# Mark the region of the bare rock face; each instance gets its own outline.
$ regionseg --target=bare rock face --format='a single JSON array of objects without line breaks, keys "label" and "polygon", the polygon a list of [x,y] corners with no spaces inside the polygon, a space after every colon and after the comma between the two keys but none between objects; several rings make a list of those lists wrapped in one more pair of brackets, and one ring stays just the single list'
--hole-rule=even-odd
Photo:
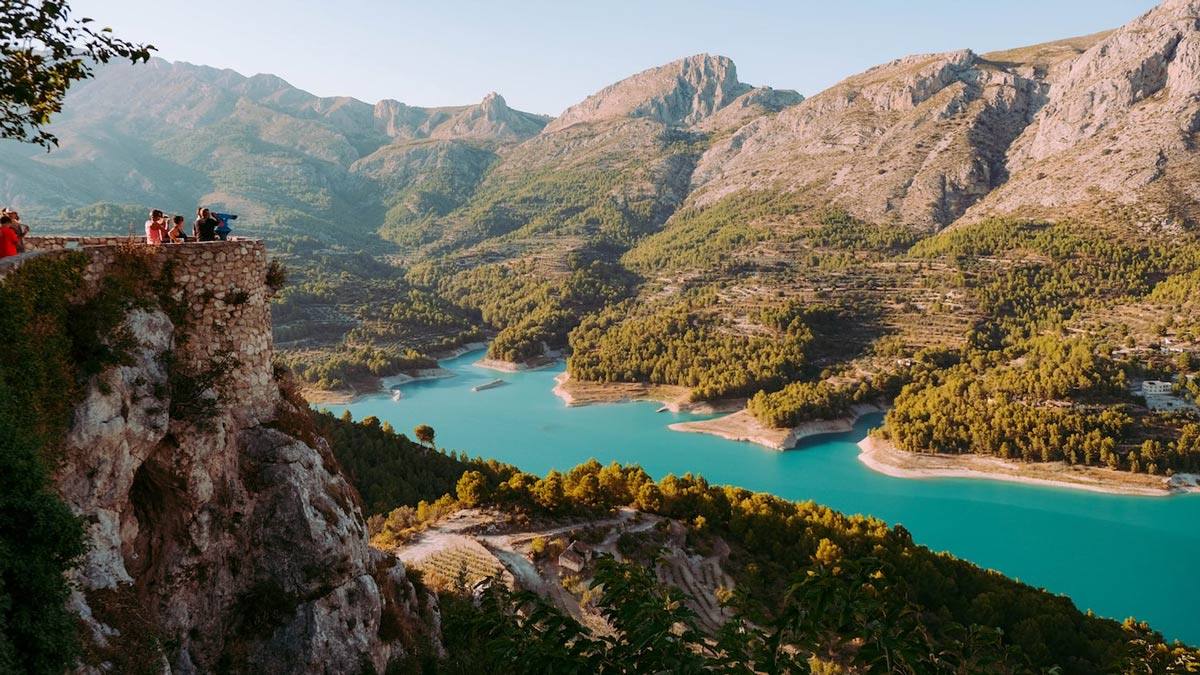
[{"label": "bare rock face", "polygon": [[399,561],[369,548],[356,492],[342,476],[324,440],[305,431],[306,412],[280,397],[273,423],[243,426],[215,400],[211,418],[202,423],[168,418],[170,381],[167,359],[174,345],[174,327],[163,312],[138,310],[127,315],[124,332],[133,344],[127,364],[110,367],[92,380],[78,408],[55,481],[66,502],[88,522],[89,552],[76,573],[78,588],[72,603],[90,631],[88,655],[82,671],[116,671],[135,663],[185,674],[225,669],[241,672],[359,672],[368,666],[382,673],[391,659],[404,652],[400,642],[430,638],[404,633],[412,626],[437,626],[431,601],[418,597]]},{"label": "bare rock face", "polygon": [[911,56],[868,70],[771,117],[760,117],[710,149],[701,160],[694,175],[692,203],[702,206],[739,191],[776,190],[795,193],[815,205],[835,204],[866,220],[892,221],[923,228],[946,226],[1005,178],[1004,157],[1009,144],[1019,135],[1044,100],[1046,86],[1035,77],[1019,74],[982,59],[968,49],[948,53]]},{"label": "bare rock face", "polygon": [[1070,148],[1120,124],[1137,105],[1155,96],[1160,107],[1181,111],[1186,110],[1200,91],[1200,2],[1180,2],[1167,3],[1115,32],[1076,59],[1053,80],[1050,98],[1032,126],[1015,146],[1012,156],[1014,170]]},{"label": "bare rock face", "polygon": [[550,119],[548,117],[511,109],[499,94],[492,92],[476,105],[429,108],[410,106],[394,100],[383,100],[374,105],[375,127],[390,138],[401,141],[431,138],[445,140],[457,139],[501,143],[520,141],[538,134]]},{"label": "bare rock face", "polygon": [[609,86],[564,111],[562,115],[548,124],[544,131],[550,133],[582,122],[594,122],[629,117],[646,117],[668,125],[692,125],[711,115],[752,88],[738,81],[735,64],[726,57],[703,54],[685,58],[668,64],[647,70]]},{"label": "bare rock face", "polygon": [[547,123],[548,118],[541,116],[514,110],[508,107],[503,97],[492,91],[479,104],[461,109],[431,132],[431,138],[442,139],[482,139],[503,142],[520,141],[538,134]]},{"label": "bare rock face", "polygon": [[805,99],[802,95],[792,90],[779,90],[768,87],[756,87],[735,99],[712,115],[700,121],[694,126],[699,132],[718,133],[725,131],[733,131],[762,116],[772,114],[799,103]]},{"label": "bare rock face", "polygon": [[1170,0],[1110,34],[1068,64],[1051,74],[1048,100],[1027,129],[1014,143],[1007,160],[1012,179],[969,214],[968,220],[996,213],[1025,211],[1053,215],[1137,205],[1135,218],[1158,221],[1195,220],[1200,193],[1194,135],[1200,131],[1200,3],[1196,0]]}]

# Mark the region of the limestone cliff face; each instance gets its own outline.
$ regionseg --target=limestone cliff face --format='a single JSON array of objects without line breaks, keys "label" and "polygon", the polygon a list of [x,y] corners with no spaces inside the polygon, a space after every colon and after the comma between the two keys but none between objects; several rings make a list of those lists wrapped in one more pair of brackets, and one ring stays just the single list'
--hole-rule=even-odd
[{"label": "limestone cliff face", "polygon": [[717,134],[734,131],[760,117],[781,111],[804,100],[803,95],[791,90],[780,90],[769,87],[756,87],[738,97],[712,115],[695,124],[696,131]]},{"label": "limestone cliff face", "polygon": [[749,91],[751,87],[738,81],[736,67],[728,57],[703,54],[693,56],[641,72],[605,88],[569,108],[545,127],[544,133],[550,133],[581,123],[632,117],[646,117],[668,125],[689,125],[697,123]]},{"label": "limestone cliff face", "polygon": [[881,222],[894,221],[927,229],[948,225],[1005,178],[1004,153],[1044,101],[1045,86],[1034,74],[1017,72],[987,61],[967,49],[948,53],[911,56],[865,71],[773,116],[761,116],[713,146],[701,160],[693,177],[693,203],[702,206],[739,191],[773,189],[805,195],[815,205],[838,204],[860,218]]},{"label": "limestone cliff face", "polygon": [[[114,340],[120,340],[126,358],[90,379],[78,404],[56,476],[57,487],[68,505],[86,521],[90,550],[76,572],[77,589],[72,600],[88,631],[84,672],[116,672],[147,661],[171,672],[359,672],[368,666],[382,672],[389,661],[424,642],[436,651],[437,618],[432,599],[419,597],[398,560],[370,548],[356,492],[342,475],[326,442],[312,432],[304,404],[283,394],[270,368],[265,252],[258,242],[162,247],[155,257],[156,269],[176,282],[163,301],[130,311]],[[94,259],[88,283],[102,283],[109,247],[84,248]],[[183,309],[169,307],[172,298],[186,299]]]},{"label": "limestone cliff face", "polygon": [[390,138],[401,142],[428,138],[446,140],[452,139],[499,143],[520,141],[538,134],[550,119],[548,117],[511,109],[500,94],[493,92],[485,96],[480,103],[472,105],[430,108],[411,106],[392,100],[379,101],[374,107],[375,126]]},{"label": "limestone cliff face", "polygon": [[968,50],[906,57],[865,71],[772,116],[759,116],[709,149],[696,168],[689,202],[700,207],[741,191],[770,190],[789,192],[814,206],[839,205],[862,219],[932,229],[1000,214],[1049,218],[1079,217],[1092,222],[1121,222],[1143,227],[1177,227],[1200,220],[1200,165],[1195,154],[1200,129],[1200,0],[1167,0],[1150,12],[1111,32],[980,56]]},{"label": "limestone cliff face", "polygon": [[442,124],[432,131],[431,137],[439,139],[473,139],[512,142],[526,139],[539,133],[548,121],[546,117],[514,110],[508,106],[504,98],[493,91],[485,96],[479,104],[466,107],[458,111]]},{"label": "limestone cliff face", "polygon": [[967,215],[973,219],[996,213],[1024,211],[1048,216],[1102,209],[1109,213],[1132,208],[1134,221],[1144,225],[1196,220],[1200,213],[1200,170],[1195,148],[1200,126],[1200,3],[1196,0],[1170,0],[1113,32],[1049,75],[1049,100],[1013,145],[1007,160],[1013,178]]}]

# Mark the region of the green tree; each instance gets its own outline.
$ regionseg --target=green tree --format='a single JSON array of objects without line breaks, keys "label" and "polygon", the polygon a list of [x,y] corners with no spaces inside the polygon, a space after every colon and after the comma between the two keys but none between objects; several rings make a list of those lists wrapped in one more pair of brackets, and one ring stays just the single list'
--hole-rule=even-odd
[{"label": "green tree", "polygon": [[128,59],[134,63],[147,61],[154,47],[132,43],[113,36],[111,28],[95,28],[91,18],[73,16],[68,2],[61,0],[20,0],[0,3],[0,138],[10,138],[42,145],[48,148],[57,145],[56,137],[43,129],[53,114],[59,112],[67,90],[73,82],[91,77],[93,63],[106,63],[115,58]]},{"label": "green tree", "polygon": [[474,507],[485,501],[489,494],[487,482],[483,474],[478,471],[466,471],[456,484],[456,493],[459,501],[463,506]]},{"label": "green tree", "polygon": [[[84,550],[83,526],[53,491],[49,475],[55,459],[49,449],[57,446],[70,424],[73,397],[78,391],[79,347],[66,327],[73,318],[81,329],[90,324],[85,311],[69,303],[65,291],[80,282],[81,260],[31,260],[0,283],[0,340],[11,358],[0,359],[0,673],[62,673],[78,654],[77,619],[65,606],[70,591],[64,576]],[[95,340],[96,335],[80,335],[80,339]]]},{"label": "green tree", "polygon": [[418,424],[413,430],[417,440],[426,445],[432,446],[435,440],[436,433],[434,428],[427,424]]}]

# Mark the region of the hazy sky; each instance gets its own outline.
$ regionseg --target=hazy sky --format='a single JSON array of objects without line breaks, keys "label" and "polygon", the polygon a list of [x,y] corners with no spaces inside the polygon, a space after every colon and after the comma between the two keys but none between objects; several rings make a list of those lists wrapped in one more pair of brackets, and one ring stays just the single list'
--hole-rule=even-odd
[{"label": "hazy sky", "polygon": [[1153,0],[896,0],[756,1],[662,0],[577,2],[529,0],[386,2],[382,0],[73,0],[76,13],[113,27],[122,37],[154,43],[160,57],[234,69],[245,74],[273,73],[317,95],[349,95],[371,102],[390,97],[414,105],[470,104],[495,89],[514,107],[553,115],[595,90],[638,71],[694,53],[707,52],[732,57],[744,83],[794,89],[809,96],[848,75],[906,54],[968,47],[983,52],[1095,32],[1120,25],[1154,6]]}]

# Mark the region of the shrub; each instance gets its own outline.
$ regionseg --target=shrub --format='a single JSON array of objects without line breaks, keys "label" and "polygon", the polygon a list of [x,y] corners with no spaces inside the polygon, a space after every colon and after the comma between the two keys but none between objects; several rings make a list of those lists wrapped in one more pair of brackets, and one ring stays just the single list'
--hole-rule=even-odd
[{"label": "shrub", "polygon": [[49,452],[68,429],[82,363],[75,358],[82,335],[66,328],[78,315],[67,295],[80,284],[86,259],[82,254],[32,259],[0,282],[0,342],[5,345],[6,357],[0,360],[0,672],[63,673],[79,652],[74,616],[64,606],[70,590],[63,575],[85,550],[81,523],[51,489],[48,471],[55,460]]},{"label": "shrub", "polygon": [[267,265],[265,277],[265,282],[267,286],[273,294],[278,292],[283,289],[287,282],[288,274],[287,268],[279,260],[270,260]]}]

